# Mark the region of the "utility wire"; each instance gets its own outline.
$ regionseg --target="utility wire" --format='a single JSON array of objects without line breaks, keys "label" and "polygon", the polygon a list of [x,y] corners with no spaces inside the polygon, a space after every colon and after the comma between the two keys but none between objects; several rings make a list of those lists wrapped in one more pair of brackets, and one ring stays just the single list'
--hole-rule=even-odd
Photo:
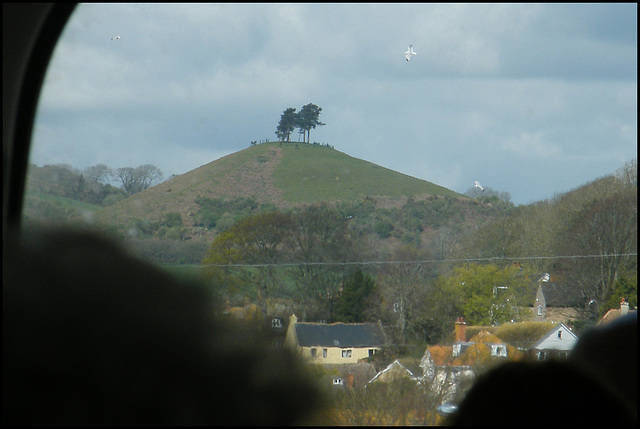
[{"label": "utility wire", "polygon": [[515,261],[534,260],[565,259],[609,258],[631,256],[637,256],[637,253],[623,253],[621,254],[572,255],[560,256],[538,256],[516,257],[498,257],[476,258],[464,258],[433,260],[393,261],[366,261],[344,262],[303,262],[281,263],[266,263],[248,264],[244,263],[232,264],[197,264],[175,265],[161,265],[164,267],[187,267],[204,268],[208,267],[225,268],[249,268],[272,267],[318,266],[354,266],[377,265],[400,265],[444,263],[465,262]]}]

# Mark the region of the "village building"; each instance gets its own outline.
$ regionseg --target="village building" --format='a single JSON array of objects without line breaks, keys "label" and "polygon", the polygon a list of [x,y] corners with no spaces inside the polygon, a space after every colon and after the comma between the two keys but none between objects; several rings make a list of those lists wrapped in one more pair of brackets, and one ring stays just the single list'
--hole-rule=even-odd
[{"label": "village building", "polygon": [[413,381],[420,383],[422,378],[422,373],[415,372],[408,368],[408,365],[401,363],[399,359],[396,359],[390,364],[382,370],[375,375],[368,383],[381,382],[389,382],[398,378],[405,377]]},{"label": "village building", "polygon": [[338,364],[357,363],[361,360],[371,357],[387,344],[381,323],[334,323],[330,324],[320,323],[298,322],[296,315],[291,315],[285,339],[285,345],[298,351],[307,362],[318,364]]},{"label": "village building", "polygon": [[546,321],[561,322],[566,324],[579,318],[578,309],[584,306],[583,299],[576,288],[571,287],[565,283],[559,281],[552,275],[545,273],[537,280],[537,284],[533,309],[533,321]]},{"label": "village building", "polygon": [[325,383],[338,387],[355,388],[364,386],[376,373],[374,365],[366,361],[386,345],[385,335],[381,323],[334,323],[330,324],[322,323],[299,322],[294,314],[289,317],[284,344],[296,351],[310,364],[318,364],[323,366]]},{"label": "village building", "polygon": [[619,318],[627,315],[636,313],[637,309],[631,309],[630,305],[626,299],[622,297],[619,308],[614,309],[610,309],[597,323],[599,325],[606,324],[611,322]]},{"label": "village building", "polygon": [[[503,362],[530,359],[540,360],[544,359],[565,358],[577,343],[577,336],[563,323],[552,324],[543,323],[534,330],[538,331],[547,325],[552,327],[543,335],[537,334],[527,340],[525,347],[517,347],[504,341],[489,330],[495,331],[497,327],[470,327],[473,336],[467,338],[467,326],[463,319],[459,319],[455,322],[454,339],[451,345],[435,345],[427,347],[419,365],[420,370],[415,370],[397,359],[371,379],[369,383],[389,381],[396,377],[405,377],[425,386],[440,404],[450,406],[458,402],[459,398],[472,384],[478,375]],[[528,332],[526,324],[515,324],[514,331]]]},{"label": "village building", "polygon": [[536,360],[561,359],[566,359],[577,343],[578,338],[564,323],[559,323],[549,332],[528,350],[529,356]]}]

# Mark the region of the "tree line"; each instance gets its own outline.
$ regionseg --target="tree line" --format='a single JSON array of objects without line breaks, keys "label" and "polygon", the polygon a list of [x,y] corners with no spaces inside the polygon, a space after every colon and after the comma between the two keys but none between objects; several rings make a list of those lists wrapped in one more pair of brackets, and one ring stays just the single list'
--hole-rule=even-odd
[{"label": "tree line", "polygon": [[300,134],[303,134],[303,142],[310,143],[310,130],[325,124],[319,121],[319,115],[323,109],[312,103],[304,105],[297,113],[295,108],[287,108],[282,114],[275,133],[279,141],[285,141],[290,142],[290,135],[296,128],[300,130]]},{"label": "tree line", "polygon": [[[158,167],[148,164],[135,167],[111,168],[103,164],[99,164],[80,170],[66,164],[45,165],[41,167],[31,164],[28,171],[27,188],[33,191],[62,196],[76,200],[93,204],[106,205],[112,204],[116,200],[142,191],[162,181],[163,173]],[[116,188],[112,183],[120,184],[120,188]],[[115,196],[105,201],[108,196]]]},{"label": "tree line", "polygon": [[92,181],[100,183],[105,183],[109,181],[115,181],[120,183],[123,189],[129,196],[142,191],[162,181],[163,177],[162,171],[157,167],[149,164],[141,165],[137,167],[125,167],[113,169],[103,164],[98,164],[84,169],[84,174]]}]

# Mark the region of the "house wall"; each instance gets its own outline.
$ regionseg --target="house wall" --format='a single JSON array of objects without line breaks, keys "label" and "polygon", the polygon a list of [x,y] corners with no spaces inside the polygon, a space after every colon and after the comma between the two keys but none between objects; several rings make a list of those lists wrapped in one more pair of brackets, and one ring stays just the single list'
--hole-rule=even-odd
[{"label": "house wall", "polygon": [[433,378],[429,378],[423,377],[424,382],[435,396],[438,397],[441,403],[450,402],[457,402],[457,397],[460,390],[467,391],[471,384],[475,378],[475,371],[469,367],[436,367]]},{"label": "house wall", "polygon": [[[577,342],[577,337],[564,326],[562,324],[549,334],[550,335],[533,348],[536,350],[546,350],[569,351],[573,349]],[[558,332],[562,332],[560,336],[558,336]]]},{"label": "house wall", "polygon": [[[373,349],[373,354],[379,350],[379,347],[353,348],[323,347],[300,347],[302,357],[310,363],[325,364],[333,364],[356,363],[361,359],[369,357],[369,351]],[[343,350],[352,352],[350,357],[343,357]],[[323,357],[323,350],[327,349],[326,357]],[[312,349],[315,349],[315,357],[313,357]]]}]

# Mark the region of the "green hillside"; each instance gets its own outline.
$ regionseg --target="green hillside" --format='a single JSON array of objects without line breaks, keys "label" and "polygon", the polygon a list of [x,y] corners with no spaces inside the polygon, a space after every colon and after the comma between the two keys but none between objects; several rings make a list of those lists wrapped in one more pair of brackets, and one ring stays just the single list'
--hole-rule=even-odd
[{"label": "green hillside", "polygon": [[283,144],[287,149],[283,151],[282,160],[273,173],[274,183],[282,192],[285,200],[291,203],[312,203],[322,201],[339,201],[360,199],[365,196],[398,198],[412,196],[437,195],[459,197],[463,196],[450,190],[432,183],[402,174],[369,162],[354,158],[336,150],[320,145],[294,145],[294,149]]},{"label": "green hillside", "polygon": [[355,201],[367,197],[385,201],[405,200],[407,196],[419,199],[431,197],[436,195],[467,199],[467,197],[432,183],[411,177],[353,157],[323,145],[273,142],[253,146],[209,163],[182,175],[176,176],[160,184],[98,211],[96,217],[98,221],[110,224],[124,224],[130,219],[145,219],[156,222],[166,213],[177,212],[181,214],[185,226],[192,226],[194,214],[201,208],[196,202],[197,197],[212,198],[253,198],[258,204],[269,204],[279,208],[287,208],[299,205],[324,201]]},{"label": "green hillside", "polygon": [[100,209],[100,206],[79,201],[66,197],[34,191],[28,191],[25,195],[23,211],[23,218],[26,222],[38,219],[45,219],[49,222],[61,222],[72,221],[76,219],[87,218]]}]

